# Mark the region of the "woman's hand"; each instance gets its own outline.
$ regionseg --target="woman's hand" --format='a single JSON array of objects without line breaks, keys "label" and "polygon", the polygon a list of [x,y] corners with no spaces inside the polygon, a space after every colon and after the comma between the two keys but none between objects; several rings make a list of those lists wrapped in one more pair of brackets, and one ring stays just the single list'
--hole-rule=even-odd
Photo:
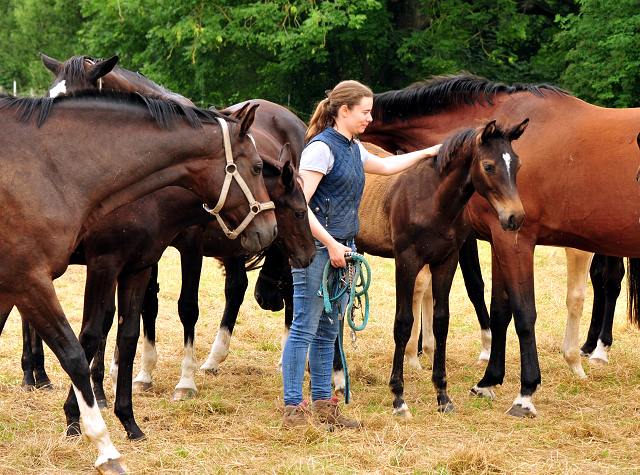
[{"label": "woman's hand", "polygon": [[340,268],[346,266],[345,252],[352,252],[351,248],[333,240],[332,244],[327,246],[329,253],[330,260],[333,267]]},{"label": "woman's hand", "polygon": [[425,158],[435,157],[437,154],[442,145],[443,144],[437,144],[437,145],[424,149],[425,155],[424,159]]}]

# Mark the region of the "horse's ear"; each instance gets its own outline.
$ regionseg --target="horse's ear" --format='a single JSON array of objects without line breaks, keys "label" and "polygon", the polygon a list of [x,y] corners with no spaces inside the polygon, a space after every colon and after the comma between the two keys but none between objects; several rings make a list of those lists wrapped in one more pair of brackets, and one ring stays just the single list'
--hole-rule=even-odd
[{"label": "horse's ear", "polygon": [[513,141],[518,139],[523,133],[526,129],[528,125],[529,121],[529,118],[526,118],[521,124],[515,127],[509,132],[508,136],[509,140]]},{"label": "horse's ear", "polygon": [[286,163],[284,162],[289,161],[292,159],[290,149],[290,143],[288,142],[283,145],[283,146],[280,153],[279,160],[280,163]]},{"label": "horse's ear", "polygon": [[496,130],[496,121],[494,120],[487,124],[482,134],[482,143],[486,143],[491,139],[494,134]]},{"label": "horse's ear", "polygon": [[287,142],[283,147],[280,154],[279,162],[283,164],[282,169],[282,182],[286,189],[288,193],[291,193],[295,187],[295,172],[293,167],[292,162],[290,151],[290,146]]},{"label": "horse's ear", "polygon": [[62,63],[57,60],[54,59],[43,54],[44,53],[39,53],[41,57],[41,59],[45,67],[48,69],[55,75],[58,69]]},{"label": "horse's ear", "polygon": [[116,65],[119,59],[119,55],[115,55],[110,58],[102,61],[97,62],[89,68],[88,78],[91,83],[95,83],[99,79],[105,76],[110,72],[111,72]]},{"label": "horse's ear", "polygon": [[236,111],[229,114],[230,117],[233,117],[238,119],[245,115],[250,105],[250,102],[246,102],[241,108]]},{"label": "horse's ear", "polygon": [[238,119],[242,117],[242,121],[240,129],[239,137],[241,138],[245,137],[254,121],[256,112],[260,104],[258,104],[251,106],[244,117],[240,116]]}]

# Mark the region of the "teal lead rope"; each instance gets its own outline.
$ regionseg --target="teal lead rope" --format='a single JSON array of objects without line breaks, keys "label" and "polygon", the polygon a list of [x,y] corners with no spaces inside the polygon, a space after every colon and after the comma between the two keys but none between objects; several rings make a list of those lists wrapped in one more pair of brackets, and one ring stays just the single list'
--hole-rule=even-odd
[{"label": "teal lead rope", "polygon": [[[369,313],[369,301],[368,290],[371,280],[371,273],[370,266],[362,255],[354,252],[348,252],[344,254],[347,266],[339,269],[332,266],[330,260],[326,263],[323,273],[322,288],[318,291],[318,295],[323,297],[325,310],[328,315],[333,315],[332,306],[336,301],[338,316],[340,320],[338,337],[340,353],[345,377],[345,403],[350,404],[350,387],[348,369],[343,344],[344,316],[351,329],[351,338],[353,347],[357,352],[356,337],[356,331],[361,331],[366,327]],[[349,292],[349,299],[344,313],[341,312],[340,300],[345,293]],[[356,309],[360,309],[363,316],[361,325],[357,325],[354,321],[354,314]],[[364,294],[364,311],[363,313],[361,298]]]}]

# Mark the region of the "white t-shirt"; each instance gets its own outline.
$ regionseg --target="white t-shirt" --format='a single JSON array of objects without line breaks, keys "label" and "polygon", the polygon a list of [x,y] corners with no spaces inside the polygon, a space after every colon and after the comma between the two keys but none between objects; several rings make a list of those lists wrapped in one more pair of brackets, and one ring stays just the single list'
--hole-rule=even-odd
[{"label": "white t-shirt", "polygon": [[[316,171],[326,175],[331,171],[334,163],[334,156],[329,146],[324,142],[318,140],[305,147],[302,153],[299,169],[304,170]],[[357,142],[360,152],[362,164],[367,162],[374,155],[367,151],[361,143]]]}]

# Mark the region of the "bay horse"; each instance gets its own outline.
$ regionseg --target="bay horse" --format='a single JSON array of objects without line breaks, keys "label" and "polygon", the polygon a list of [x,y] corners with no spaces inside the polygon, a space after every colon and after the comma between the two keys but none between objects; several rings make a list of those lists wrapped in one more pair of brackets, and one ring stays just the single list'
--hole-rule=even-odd
[{"label": "bay horse", "polygon": [[[121,205],[172,184],[191,189],[207,204],[215,204],[221,198],[227,160],[224,143],[231,146],[235,168],[256,200],[264,203],[269,199],[262,177],[262,162],[247,135],[256,110],[239,121],[213,112],[188,108],[172,101],[127,94],[85,92],[76,97],[46,98],[18,98],[0,95],[0,128],[3,132],[0,150],[0,183],[3,211],[0,221],[3,237],[0,241],[0,250],[4,257],[0,265],[0,320],[4,323],[14,305],[50,347],[71,379],[79,407],[83,432],[99,452],[94,466],[102,473],[125,473],[126,469],[119,453],[112,444],[92,391],[89,368],[84,349],[74,334],[56,297],[53,280],[63,274],[84,232],[95,222]],[[262,247],[275,238],[276,224],[272,210],[257,215],[245,230],[243,241],[250,247]],[[233,225],[239,223],[248,212],[247,198],[236,185],[231,184],[221,216]],[[223,143],[224,129],[229,130],[229,140]]]},{"label": "bay horse", "polygon": [[[531,418],[537,413],[531,399],[541,382],[535,339],[536,314],[533,281],[533,252],[536,244],[573,248],[614,256],[640,257],[639,197],[635,176],[639,158],[636,143],[638,132],[634,124],[640,120],[640,109],[607,109],[590,105],[553,86],[516,85],[510,86],[467,75],[438,78],[400,90],[374,96],[374,121],[361,138],[390,150],[413,151],[437,143],[454,129],[475,124],[493,117],[502,117],[514,122],[528,116],[533,124],[529,133],[514,147],[522,159],[519,187],[528,219],[516,236],[504,232],[487,202],[476,195],[469,201],[469,211],[475,230],[492,242],[491,358],[483,378],[473,388],[472,393],[485,397],[495,398],[494,387],[502,383],[505,370],[505,348],[506,330],[513,316],[520,343],[521,365],[521,390],[508,413],[512,415]],[[565,336],[565,353],[568,339],[577,345],[577,322],[570,313]],[[587,254],[579,264],[579,283],[585,283],[591,257]],[[579,350],[575,355],[579,366]]]},{"label": "bay horse", "polygon": [[436,392],[438,412],[451,412],[455,410],[448,393],[445,363],[449,315],[449,293],[458,261],[458,252],[471,229],[471,222],[467,213],[467,203],[476,192],[487,199],[498,216],[502,228],[509,231],[518,231],[525,217],[516,186],[516,177],[520,164],[519,156],[512,149],[511,142],[518,139],[528,126],[528,118],[511,128],[498,127],[494,119],[483,127],[462,129],[444,140],[435,160],[424,160],[405,172],[390,176],[368,176],[359,214],[361,225],[356,241],[356,246],[360,252],[395,259],[396,277],[396,313],[394,327],[395,349],[390,384],[394,397],[394,413],[410,417],[409,409],[404,399],[403,359],[414,321],[414,290],[423,286],[421,271],[426,265],[430,266],[433,292],[435,349],[432,379]]}]

